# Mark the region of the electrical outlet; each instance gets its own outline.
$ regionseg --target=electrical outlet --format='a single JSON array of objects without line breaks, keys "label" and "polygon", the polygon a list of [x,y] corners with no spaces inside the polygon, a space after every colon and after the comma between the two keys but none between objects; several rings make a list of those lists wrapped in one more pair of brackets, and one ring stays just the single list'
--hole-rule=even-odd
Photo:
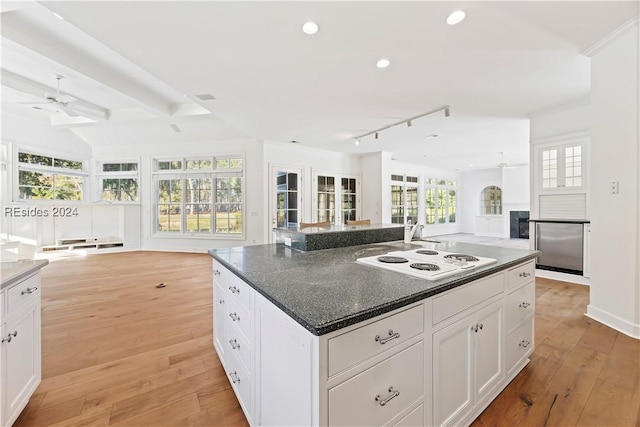
[{"label": "electrical outlet", "polygon": [[612,195],[619,194],[619,181],[612,181],[610,184],[610,192]]}]

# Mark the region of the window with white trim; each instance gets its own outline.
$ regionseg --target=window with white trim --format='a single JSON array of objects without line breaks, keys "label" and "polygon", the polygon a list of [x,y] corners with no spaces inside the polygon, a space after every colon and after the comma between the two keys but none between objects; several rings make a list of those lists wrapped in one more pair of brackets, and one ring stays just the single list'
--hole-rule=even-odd
[{"label": "window with white trim", "polygon": [[455,223],[457,212],[457,194],[456,181],[432,178],[425,179],[425,204],[426,224],[431,225],[436,224]]},{"label": "window with white trim", "polygon": [[540,150],[540,182],[542,190],[561,188],[578,188],[583,187],[584,183],[583,154],[583,144],[573,145],[558,146]]},{"label": "window with white trim", "polygon": [[22,151],[18,151],[18,191],[17,196],[18,200],[51,200],[82,201],[84,197],[85,178],[89,175],[86,170],[84,162],[70,159],[66,159]]},{"label": "window with white trim", "polygon": [[398,224],[414,224],[418,222],[418,176],[411,176],[392,174],[391,177],[391,222]]},{"label": "window with white trim", "polygon": [[139,163],[136,161],[120,161],[108,162],[106,161],[99,164],[99,170],[96,174],[101,200],[111,202],[139,202]]},{"label": "window with white trim", "polygon": [[175,159],[154,159],[153,165],[155,232],[179,235],[183,234],[188,235],[241,237],[244,231],[244,157],[240,155],[226,155]]},{"label": "window with white trim", "polygon": [[312,218],[315,221],[321,222],[328,221],[334,224],[346,224],[348,220],[358,220],[359,210],[359,196],[358,192],[359,184],[359,180],[358,176],[338,174],[327,172],[315,172],[314,175],[313,187],[315,211]]}]

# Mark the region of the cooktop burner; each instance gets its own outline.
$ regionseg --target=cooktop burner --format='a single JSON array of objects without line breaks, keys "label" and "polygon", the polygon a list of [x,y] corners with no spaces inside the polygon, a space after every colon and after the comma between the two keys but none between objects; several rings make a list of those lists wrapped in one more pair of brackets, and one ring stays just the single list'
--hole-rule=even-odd
[{"label": "cooktop burner", "polygon": [[413,263],[409,265],[411,266],[410,267],[418,270],[427,271],[437,271],[441,269],[438,265],[429,263]]},{"label": "cooktop burner", "polygon": [[438,255],[438,252],[434,250],[417,250],[416,252],[417,254],[428,255]]},{"label": "cooktop burner", "polygon": [[399,263],[405,263],[409,262],[408,259],[402,257],[392,256],[379,256],[381,257],[377,257],[377,260],[384,263],[398,264]]},{"label": "cooktop burner", "polygon": [[472,262],[479,261],[479,259],[473,256],[462,254],[449,254],[444,256],[445,259],[453,259],[463,261]]}]

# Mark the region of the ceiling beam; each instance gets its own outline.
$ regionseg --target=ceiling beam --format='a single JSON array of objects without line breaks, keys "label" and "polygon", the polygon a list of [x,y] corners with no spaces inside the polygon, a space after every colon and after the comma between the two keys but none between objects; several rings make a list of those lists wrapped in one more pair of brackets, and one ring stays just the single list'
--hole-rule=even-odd
[{"label": "ceiling beam", "polygon": [[[54,33],[39,25],[37,20],[32,21],[25,14],[10,12],[3,15],[2,24],[2,35],[4,44],[9,40],[19,46],[58,64],[71,69],[91,80],[106,86],[134,102],[141,108],[157,116],[168,117],[172,113],[170,104],[162,96],[138,84],[132,83],[131,79],[104,63],[75,48],[69,43],[58,37]],[[65,25],[65,21],[61,21],[60,25]]]}]

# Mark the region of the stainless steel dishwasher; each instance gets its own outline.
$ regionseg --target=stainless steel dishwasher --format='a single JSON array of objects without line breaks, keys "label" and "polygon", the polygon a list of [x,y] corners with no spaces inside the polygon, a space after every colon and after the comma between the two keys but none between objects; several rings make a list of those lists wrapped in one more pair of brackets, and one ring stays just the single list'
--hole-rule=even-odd
[{"label": "stainless steel dishwasher", "polygon": [[541,255],[537,258],[536,268],[548,270],[583,275],[584,223],[556,222],[536,222],[536,249],[541,251]]}]

